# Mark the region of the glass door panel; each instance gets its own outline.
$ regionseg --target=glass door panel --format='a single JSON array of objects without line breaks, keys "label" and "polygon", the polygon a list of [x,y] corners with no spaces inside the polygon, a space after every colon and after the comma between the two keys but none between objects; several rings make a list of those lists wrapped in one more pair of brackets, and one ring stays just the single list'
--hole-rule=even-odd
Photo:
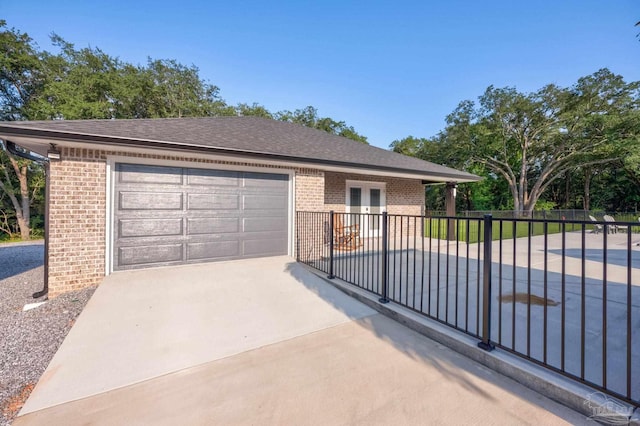
[{"label": "glass door panel", "polygon": [[381,222],[379,215],[385,210],[385,187],[383,183],[369,182],[360,182],[352,181],[347,183],[347,212],[353,214],[348,216],[349,224],[360,224],[360,234],[365,237],[371,237],[378,236]]},{"label": "glass door panel", "polygon": [[350,201],[349,205],[350,205],[349,213],[354,213],[348,216],[347,225],[360,224],[360,213],[364,213],[363,209],[362,200],[362,188],[356,187],[351,187],[349,194]]},{"label": "glass door panel", "polygon": [[[370,188],[369,193],[369,201],[370,207],[369,212],[372,214],[379,214],[382,212],[381,199],[381,190],[378,188]],[[379,224],[380,222],[376,216],[369,221],[369,231],[377,231],[379,228]]]}]

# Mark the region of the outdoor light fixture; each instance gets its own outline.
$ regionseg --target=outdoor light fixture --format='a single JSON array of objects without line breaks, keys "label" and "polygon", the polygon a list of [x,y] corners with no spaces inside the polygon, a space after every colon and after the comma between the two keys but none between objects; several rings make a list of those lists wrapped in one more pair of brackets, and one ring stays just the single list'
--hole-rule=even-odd
[{"label": "outdoor light fixture", "polygon": [[56,145],[52,143],[51,145],[50,143],[50,148],[47,152],[47,156],[49,160],[54,161],[59,161],[61,158],[61,153],[58,149],[57,151]]}]

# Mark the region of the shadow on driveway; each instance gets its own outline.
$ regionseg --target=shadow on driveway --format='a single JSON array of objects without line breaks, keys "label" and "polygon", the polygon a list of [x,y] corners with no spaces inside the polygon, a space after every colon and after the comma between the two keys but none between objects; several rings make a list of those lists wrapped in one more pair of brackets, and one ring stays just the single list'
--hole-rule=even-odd
[{"label": "shadow on driveway", "polygon": [[[566,416],[569,410],[516,383],[510,379],[492,371],[464,356],[401,325],[408,333],[399,333],[394,321],[390,321],[384,315],[373,315],[354,321],[360,326],[373,333],[376,337],[389,344],[406,356],[413,360],[436,369],[442,377],[443,382],[454,383],[482,399],[488,405],[500,405],[502,397],[491,392],[494,385],[517,397],[525,400],[561,417]],[[336,298],[325,285],[317,285],[316,281],[307,279],[309,272],[302,264],[290,263],[287,267],[287,272],[308,289],[339,310],[343,309],[340,303],[336,303]],[[477,384],[490,382],[493,386],[481,386]],[[430,390],[438,393],[438,388]],[[386,361],[381,359],[381,364]]]}]

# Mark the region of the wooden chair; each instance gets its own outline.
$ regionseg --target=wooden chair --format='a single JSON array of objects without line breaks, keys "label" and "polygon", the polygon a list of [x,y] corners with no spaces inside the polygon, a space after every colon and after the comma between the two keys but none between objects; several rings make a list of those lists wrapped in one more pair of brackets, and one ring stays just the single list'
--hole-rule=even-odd
[{"label": "wooden chair", "polygon": [[363,245],[360,236],[360,229],[359,224],[344,225],[343,218],[344,214],[340,213],[334,213],[334,248],[338,250],[353,250]]}]

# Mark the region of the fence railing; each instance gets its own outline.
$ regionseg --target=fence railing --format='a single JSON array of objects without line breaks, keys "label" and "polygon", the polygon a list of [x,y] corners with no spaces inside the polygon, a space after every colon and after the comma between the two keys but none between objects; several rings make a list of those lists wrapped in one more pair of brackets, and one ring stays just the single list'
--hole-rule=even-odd
[{"label": "fence railing", "polygon": [[480,346],[488,350],[497,347],[631,403],[640,405],[640,222],[600,222],[549,219],[477,218],[429,217],[386,214],[354,214],[327,212],[296,212],[297,260],[310,266],[377,295],[382,303],[396,303],[478,339]]},{"label": "fence railing", "polygon": [[[631,222],[635,222],[640,214],[637,212],[608,212],[601,210],[558,209],[551,210],[535,210],[530,213],[526,213],[510,210],[479,210],[475,211],[467,210],[457,212],[456,216],[463,217],[471,217],[482,218],[487,214],[491,214],[493,218],[509,219],[514,218],[571,220],[578,221],[589,221],[591,215],[597,219],[602,219],[604,215],[609,215],[615,218],[616,221]],[[428,210],[425,216],[441,217],[446,216],[446,211],[440,210]]]}]

